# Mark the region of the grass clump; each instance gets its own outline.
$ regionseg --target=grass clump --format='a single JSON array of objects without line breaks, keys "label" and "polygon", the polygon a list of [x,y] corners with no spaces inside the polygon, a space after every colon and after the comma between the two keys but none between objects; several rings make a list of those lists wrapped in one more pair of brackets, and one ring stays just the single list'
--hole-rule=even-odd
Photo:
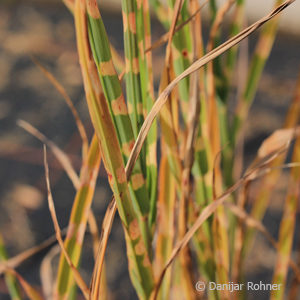
[{"label": "grass clump", "polygon": [[[122,11],[124,35],[124,62],[116,53],[110,42],[96,0],[64,0],[74,17],[78,54],[87,104],[94,131],[93,139],[89,141],[77,113],[61,85],[41,66],[39,66],[64,97],[72,109],[83,141],[81,170],[78,176],[66,156],[49,140],[28,124],[21,122],[22,126],[43,141],[53,151],[72,179],[76,192],[66,236],[63,242],[56,216],[50,189],[47,161],[45,160],[49,205],[59,243],[62,249],[55,285],[51,296],[55,299],[68,299],[75,296],[74,284],[78,285],[86,299],[110,299],[106,283],[104,256],[115,212],[119,214],[124,231],[130,277],[139,299],[246,299],[247,290],[208,289],[204,292],[201,288],[201,281],[208,286],[210,282],[223,285],[244,283],[246,274],[243,266],[256,231],[263,233],[277,251],[277,261],[274,267],[273,283],[283,287],[279,290],[271,290],[270,299],[283,299],[289,265],[293,269],[296,283],[300,277],[299,269],[290,256],[295,227],[299,182],[299,84],[283,128],[274,132],[259,148],[255,159],[241,176],[242,136],[248,113],[254,98],[264,66],[272,48],[278,25],[278,15],[294,1],[275,1],[273,10],[265,17],[244,29],[245,1],[228,0],[220,7],[212,0],[200,4],[196,1],[171,0],[166,3],[156,0],[122,0]],[[278,242],[271,236],[261,222],[269,203],[271,193],[281,172],[289,145],[296,138],[290,165],[290,178]],[[104,217],[100,236],[98,238],[91,207],[101,160],[104,165],[113,195]],[[95,234],[95,264],[89,287],[79,274],[79,264],[87,223]],[[237,63],[245,63],[241,41],[261,27],[255,49],[251,58],[245,84],[235,87]],[[166,43],[164,60],[157,94],[154,87],[152,50]],[[152,44],[151,36],[150,5],[167,32],[159,41]],[[203,42],[201,9],[206,3],[210,16],[208,42]],[[245,209],[248,204],[250,184],[257,179],[260,186],[248,213]],[[229,20],[229,35],[222,44],[225,17],[230,10],[234,11]],[[37,300],[40,296],[21,281],[30,298]],[[230,101],[234,86],[237,91],[237,101],[233,113]],[[2,271],[11,272],[9,276],[20,276],[6,264]],[[8,278],[12,293],[18,293],[12,277]],[[158,160],[157,153],[158,144],[161,152]]]}]

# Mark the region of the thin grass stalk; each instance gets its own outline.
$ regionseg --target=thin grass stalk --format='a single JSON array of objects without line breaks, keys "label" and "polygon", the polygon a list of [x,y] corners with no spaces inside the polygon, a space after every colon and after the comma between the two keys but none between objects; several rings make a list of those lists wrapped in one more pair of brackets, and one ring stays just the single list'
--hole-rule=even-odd
[{"label": "thin grass stalk", "polygon": [[[291,281],[291,284],[290,289],[288,295],[288,299],[291,300],[296,299],[297,296],[299,291],[300,282],[297,277],[297,276],[294,275]],[[299,252],[300,246],[300,240],[298,241],[297,250],[297,264],[296,264],[299,268],[300,264],[300,250]]]},{"label": "thin grass stalk", "polygon": [[[4,279],[5,277],[5,282],[8,289],[9,294],[12,300],[20,300],[22,299],[20,291],[20,289],[17,283],[16,276],[8,272],[5,272]],[[0,261],[5,261],[9,258],[8,257],[5,247],[4,241],[1,234],[0,235]]]},{"label": "thin grass stalk", "polygon": [[[272,283],[281,287],[277,290],[272,290],[271,293],[270,300],[276,300],[283,299],[286,286],[286,282],[289,262],[291,253],[295,229],[296,219],[296,215],[298,204],[300,192],[300,167],[295,167],[291,169],[290,178],[288,188],[288,193],[286,197],[283,213],[282,219],[280,225],[277,256]],[[296,163],[300,163],[300,136],[296,140],[293,151],[292,162]]]},{"label": "thin grass stalk", "polygon": [[102,225],[101,234],[98,247],[97,255],[92,276],[91,280],[90,289],[91,300],[98,300],[101,296],[105,296],[102,292],[105,288],[103,288],[104,281],[105,277],[105,269],[104,258],[108,240],[109,235],[111,231],[112,226],[116,210],[116,203],[114,197],[108,207],[105,214]]},{"label": "thin grass stalk", "polygon": [[[228,115],[224,93],[227,85],[225,76],[223,71],[218,71],[220,68],[220,60],[214,60],[207,65],[207,74],[208,114],[213,114],[218,113],[219,124],[217,128],[209,126],[209,128],[213,131],[209,134],[216,139],[217,137],[221,139],[220,142],[224,149],[222,152],[223,160],[223,175],[226,186],[229,186],[233,184],[232,175],[232,169],[227,167],[228,158],[231,159],[231,149],[228,145],[229,135],[229,129],[227,115]],[[233,5],[235,0],[227,0],[223,5],[214,12],[213,22],[211,26],[207,48],[208,53],[213,49],[214,45],[218,44],[220,33],[220,27],[226,15]],[[222,82],[222,92],[219,91],[218,82]],[[220,132],[220,136],[216,133],[216,132]],[[212,105],[217,106],[213,109]],[[213,104],[215,101],[217,104]],[[210,119],[209,115],[207,119]]]},{"label": "thin grass stalk", "polygon": [[[227,229],[227,218],[223,206],[219,206],[213,216],[212,230],[213,238],[213,246],[215,258],[216,268],[216,276],[217,282],[223,284],[229,282],[229,245]],[[220,299],[230,299],[228,291],[220,291]],[[215,186],[218,191],[221,191],[220,184],[222,183],[220,182]]]},{"label": "thin grass stalk", "polygon": [[[176,31],[172,40],[173,62],[173,66],[176,77],[182,72],[190,65],[191,53],[192,49],[191,36],[189,24],[185,24],[187,25]],[[168,0],[168,14],[166,15],[164,14],[162,19],[161,10],[157,5],[157,1],[152,1],[156,14],[161,22],[168,31],[172,25],[171,21],[176,10],[176,0]],[[185,120],[187,116],[188,103],[189,98],[189,78],[185,78],[179,84],[179,93],[181,101],[180,102],[182,109]],[[182,6],[178,20],[179,24],[183,23],[189,19],[188,6],[187,1],[182,1]]]},{"label": "thin grass stalk", "polygon": [[[226,152],[225,160],[227,179],[233,173],[234,165],[234,148],[238,142],[249,110],[254,99],[263,70],[266,62],[269,56],[273,46],[277,31],[279,19],[279,17],[276,17],[267,24],[262,30],[259,37],[254,54],[253,55],[251,61],[245,86],[240,98],[238,100],[232,124],[230,127],[230,146]],[[273,7],[276,7],[285,2],[281,0],[276,0]],[[228,183],[232,184],[232,178]]]},{"label": "thin grass stalk", "polygon": [[[144,54],[144,46],[140,50],[139,47],[138,35],[141,41],[144,34],[144,29],[142,17],[142,0],[122,0],[123,29],[124,33],[124,46],[126,70],[125,76],[126,88],[127,102],[129,114],[131,121],[134,137],[136,138],[141,125],[143,122],[143,105],[142,92],[143,86],[141,82],[146,72],[142,72],[142,78],[140,72],[140,67],[145,68],[144,62],[138,53]],[[145,155],[142,152],[142,157]]]},{"label": "thin grass stalk", "polygon": [[[230,25],[230,37],[231,37],[237,34],[237,33],[241,31],[243,24],[244,26],[245,16],[245,0],[236,0],[235,3],[235,8],[234,13],[232,18],[232,22]],[[239,47],[239,45],[238,45],[228,50],[226,57],[225,66],[226,67],[225,72],[227,79],[227,88],[224,95],[225,99],[226,102],[229,92],[229,88],[232,84],[233,76],[236,64]]]},{"label": "thin grass stalk", "polygon": [[[214,47],[220,46],[221,40],[221,26],[214,27],[215,23],[216,24],[221,22],[225,14],[230,7],[231,6],[230,1],[233,5],[233,1],[229,0],[224,3],[219,9],[218,4],[215,0],[209,0],[210,16],[210,27],[214,32],[213,39],[209,40],[208,44],[210,44]],[[224,69],[221,58],[218,57],[212,62],[213,66],[213,70],[216,81],[216,93],[222,101],[225,101],[225,97],[224,97],[227,85],[228,85],[226,76],[225,75]],[[223,9],[224,15],[222,12]],[[228,6],[229,3],[229,8]]]},{"label": "thin grass stalk", "polygon": [[[198,130],[197,131],[200,112],[200,102],[198,85],[199,79],[199,73],[197,72],[191,75],[190,84],[191,89],[187,122],[187,130],[185,147],[184,151],[183,166],[181,184],[181,193],[179,203],[179,209],[178,232],[179,238],[182,238],[187,231],[188,227],[188,208],[191,201],[191,197],[192,187],[190,179],[192,166],[194,162],[194,155],[195,141],[197,136]],[[187,299],[196,299],[194,288],[195,279],[193,275],[193,269],[190,249],[186,247],[181,254],[180,258],[182,278],[185,284],[185,292],[188,297]],[[193,21],[192,26],[192,31],[194,44],[193,47],[193,60],[196,60],[197,56],[196,41],[196,31],[195,24]]]},{"label": "thin grass stalk", "polygon": [[[145,53],[145,49],[151,48],[151,29],[149,5],[148,0],[138,0],[137,21],[137,31],[139,51],[138,50],[140,69],[140,82],[142,90],[143,114],[144,119],[152,108],[154,101],[154,88],[152,64],[152,53],[150,52]],[[157,124],[154,122],[148,134],[145,147],[146,151],[146,185],[149,195],[150,208],[149,215],[149,227],[153,233],[156,216],[157,179]]]},{"label": "thin grass stalk", "polygon": [[[233,220],[234,228],[233,234],[234,238],[233,245],[233,254],[231,258],[232,260],[231,272],[232,274],[232,281],[239,284],[242,280],[242,259],[243,239],[245,231],[243,219],[239,218]],[[249,190],[249,183],[245,183],[245,185],[238,191],[237,196],[238,207],[243,210],[246,203],[247,197]],[[239,295],[245,291],[237,291],[234,293],[235,299],[239,299]]]},{"label": "thin grass stalk", "polygon": [[[178,181],[178,185],[180,185],[182,181],[182,172],[178,146],[177,142],[178,138],[178,128],[177,97],[176,93],[171,93],[171,95],[173,105],[169,102],[162,110],[160,115],[163,135],[166,147],[166,152],[171,170]],[[165,65],[161,79],[160,86],[160,90],[169,84],[173,76],[172,53],[173,53],[172,44],[177,21],[180,15],[180,11],[183,4],[183,0],[176,0],[173,10],[166,51],[165,60]],[[187,299],[194,299],[193,283],[191,283],[185,256],[182,256],[181,262],[175,266],[174,271],[175,271],[174,275],[173,284],[178,285],[181,295]],[[185,213],[185,207],[184,210],[180,210],[179,223],[181,234],[184,234],[183,226],[186,226]],[[179,188],[177,192],[181,196],[181,189]]]},{"label": "thin grass stalk", "polygon": [[[174,72],[176,76],[182,73],[190,64],[192,57],[192,44],[190,24],[188,24],[177,32],[174,33],[172,40],[172,56]],[[186,121],[188,111],[189,91],[189,78],[187,77],[180,82],[178,86],[179,95],[182,114],[185,121]],[[185,21],[189,18],[188,5],[188,1],[182,1],[179,17],[178,15],[178,24],[179,24]],[[176,10],[176,0],[169,0],[168,3],[169,8],[170,20]]]},{"label": "thin grass stalk", "polygon": [[[157,238],[156,246],[155,250],[156,256],[155,254],[154,268],[156,276],[161,272],[162,267],[165,263],[171,252],[173,245],[175,233],[175,211],[176,189],[176,181],[173,174],[170,169],[167,157],[165,154],[163,154],[160,162],[159,181],[158,215]],[[158,296],[158,299],[162,300],[165,299],[169,299],[170,295],[171,283],[172,269],[170,268],[167,273],[162,283],[162,287]]]},{"label": "thin grass stalk", "polygon": [[[221,135],[222,131],[220,122],[221,118],[220,114],[225,112],[218,108],[217,99],[217,93],[215,81],[215,74],[213,66],[214,61],[210,61],[207,66],[207,95],[208,101],[207,105],[208,137],[211,151],[209,156],[208,154],[208,165],[210,170],[212,170],[213,177],[208,180],[212,182],[213,196],[214,199],[222,193],[223,185],[222,175],[218,157],[221,149]],[[227,230],[227,219],[223,207],[220,206],[217,210],[213,217],[212,228],[212,232],[213,248],[216,265],[216,281],[222,284],[229,282],[229,246]],[[208,45],[208,51],[212,51],[213,44],[217,37],[218,28],[220,25],[226,13],[231,6],[233,2],[229,0],[219,10],[215,11],[214,21],[211,29],[210,38]],[[221,291],[219,294],[221,299],[229,299],[229,295],[227,291]]]},{"label": "thin grass stalk", "polygon": [[[171,102],[177,102],[177,97],[176,93],[171,93],[170,99],[166,105],[162,109],[160,114],[160,118],[162,131],[162,135],[164,138],[164,144],[167,148],[166,153],[169,161],[169,165],[178,183],[182,182],[181,181],[182,168],[180,158],[179,150],[177,129],[178,117],[177,110],[174,105],[171,104]],[[181,6],[182,6],[182,0],[177,0],[176,3],[171,25],[169,32],[168,42],[166,50],[165,60],[165,64],[162,72],[160,84],[159,89],[159,94],[166,87],[174,76],[174,72],[172,62],[172,41]]]},{"label": "thin grass stalk", "polygon": [[[206,70],[202,67],[199,71],[199,79],[198,84],[201,107],[197,137],[196,139],[194,152],[195,160],[192,172],[195,179],[194,188],[195,186],[196,203],[200,209],[207,204],[212,195],[212,188],[210,178],[211,173],[208,168],[208,154],[211,153],[208,137],[207,112],[207,92],[205,82]],[[209,281],[215,282],[215,264],[213,254],[211,228],[211,220],[205,222],[194,237],[194,244],[198,255],[197,255],[201,273]],[[195,39],[195,45],[198,59],[204,55],[204,48],[201,29],[201,16],[200,14],[195,17],[195,28],[196,32]],[[198,5],[197,1],[191,1],[191,11],[197,10]],[[209,293],[208,297],[217,297],[216,293]],[[196,214],[192,219],[193,221],[196,217]]]},{"label": "thin grass stalk", "polygon": [[[259,39],[257,43],[255,51],[250,64],[247,81],[242,97],[238,102],[233,122],[232,131],[232,145],[235,145],[248,113],[250,107],[252,103],[256,93],[257,89],[266,61],[269,56],[273,46],[277,31],[279,21],[279,17],[274,17],[262,30]],[[280,0],[276,0],[274,7],[277,7],[285,1]]]},{"label": "thin grass stalk", "polygon": [[[108,174],[109,182],[115,197],[120,217],[124,228],[129,264],[129,271],[131,279],[140,299],[148,299],[152,291],[154,284],[153,272],[147,247],[142,236],[142,231],[135,211],[127,184],[127,177],[125,171],[123,158],[113,120],[110,113],[109,106],[104,97],[98,77],[96,67],[91,56],[88,44],[87,27],[86,10],[85,1],[76,0],[75,21],[77,39],[77,43],[84,83],[90,115],[99,141],[103,162]],[[95,17],[99,22],[100,14],[93,14],[90,18]],[[92,11],[98,13],[98,10]],[[99,27],[103,26],[102,22]]]},{"label": "thin grass stalk", "polygon": [[97,252],[97,248],[99,241],[99,232],[97,223],[96,218],[92,210],[92,206],[90,209],[90,212],[88,218],[88,222],[89,230],[92,237],[93,250],[94,258],[95,260],[96,258]]},{"label": "thin grass stalk", "polygon": [[[177,185],[176,194],[181,195],[182,170],[182,166],[180,158],[178,142],[177,128],[178,120],[177,121],[178,116],[175,110],[177,108],[171,105],[171,101],[177,103],[177,97],[176,93],[171,93],[169,102],[161,109],[160,117],[162,133],[164,152],[168,160],[169,173],[171,173],[175,180]],[[176,289],[181,296],[190,299],[190,294],[193,293],[193,288],[189,283],[188,276],[184,275],[188,275],[182,272],[181,266],[178,262],[178,264],[174,266],[174,275],[172,283],[172,287]],[[165,65],[161,79],[160,86],[160,91],[165,87],[174,75],[173,71],[173,67],[170,59],[171,57],[171,52],[170,50],[169,63],[165,61]],[[171,46],[171,42],[169,42],[168,46]],[[184,213],[184,210],[179,213]],[[166,60],[168,59],[166,55]]]},{"label": "thin grass stalk", "polygon": [[[80,186],[76,194],[73,205],[69,222],[67,235],[64,242],[64,246],[72,261],[72,262],[76,268],[79,263],[88,217],[94,195],[95,187],[99,169],[101,159],[99,145],[97,137],[94,135],[93,139],[89,148],[87,158],[83,163],[80,175]],[[69,293],[73,282],[72,273],[66,260],[63,254],[60,257],[58,272],[57,289],[61,295]]]}]

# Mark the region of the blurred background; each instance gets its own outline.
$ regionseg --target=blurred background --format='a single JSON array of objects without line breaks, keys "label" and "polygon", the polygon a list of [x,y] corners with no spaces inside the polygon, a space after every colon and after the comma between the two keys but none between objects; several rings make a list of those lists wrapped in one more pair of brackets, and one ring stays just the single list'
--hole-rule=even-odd
[{"label": "blurred background", "polygon": [[[36,127],[69,155],[76,169],[79,170],[81,143],[72,115],[62,98],[31,60],[32,55],[49,69],[65,88],[72,99],[82,118],[91,137],[92,132],[82,87],[82,81],[78,61],[72,16],[60,1],[48,0],[0,0],[0,227],[9,255],[13,256],[43,241],[54,233],[47,202],[41,143],[17,125],[17,120],[22,119]],[[245,160],[250,161],[254,156],[261,142],[274,130],[281,126],[294,91],[300,63],[300,19],[297,14],[300,10],[300,3],[298,1],[286,10],[271,56],[266,66],[255,102],[250,113],[248,125],[246,129]],[[119,219],[116,218],[107,250],[108,282],[114,299],[136,299],[129,280],[124,241]],[[58,218],[62,229],[67,224],[75,192],[71,183],[52,154],[48,151],[51,184]],[[256,281],[263,280],[269,282],[272,277],[272,269],[275,259],[275,253],[263,237],[258,235],[255,250],[251,254],[247,268],[249,280]],[[122,21],[120,11],[120,0],[101,1],[100,6],[105,24],[112,43],[122,55]],[[271,233],[277,237],[287,176],[283,175],[279,183],[264,221]],[[93,207],[99,227],[111,196],[103,166],[101,166]],[[40,289],[39,267],[50,247],[22,264],[17,270],[31,283]],[[93,262],[91,239],[88,233],[85,240],[86,246],[83,255],[81,271],[87,281],[90,277]],[[258,1],[249,1],[249,22],[263,15],[270,10],[273,1]],[[163,48],[153,52],[155,74],[158,78],[163,59]],[[152,26],[153,41],[157,39],[165,32],[157,21],[153,19]],[[8,299],[3,277],[0,277],[0,300]],[[256,33],[248,41],[250,54],[255,44]],[[268,293],[260,295],[259,299],[268,299]],[[254,294],[248,299],[256,299]]]}]

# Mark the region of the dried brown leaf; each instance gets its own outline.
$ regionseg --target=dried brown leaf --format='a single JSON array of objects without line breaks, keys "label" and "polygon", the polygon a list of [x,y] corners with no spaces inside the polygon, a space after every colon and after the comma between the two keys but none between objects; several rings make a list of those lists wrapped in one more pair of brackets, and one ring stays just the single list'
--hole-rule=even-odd
[{"label": "dried brown leaf", "polygon": [[273,133],[266,139],[264,141],[260,147],[258,151],[258,158],[265,157],[269,155],[278,149],[278,148],[283,147],[290,144],[291,141],[295,136],[300,134],[300,127],[295,127],[297,128],[278,129]]}]

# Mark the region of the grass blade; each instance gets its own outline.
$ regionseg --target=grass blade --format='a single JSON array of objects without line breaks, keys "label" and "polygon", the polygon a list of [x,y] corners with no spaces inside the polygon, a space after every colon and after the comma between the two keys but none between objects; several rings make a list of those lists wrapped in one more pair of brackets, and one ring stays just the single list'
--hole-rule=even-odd
[{"label": "grass blade", "polygon": [[[78,266],[88,218],[89,215],[93,197],[100,164],[100,151],[98,142],[98,138],[94,135],[93,139],[89,148],[87,157],[83,164],[80,174],[80,185],[77,191],[72,208],[71,214],[68,226],[68,230],[66,238],[64,242],[64,246],[74,266]],[[60,292],[68,294],[69,290],[72,285],[72,271],[69,267],[69,264],[62,252],[59,263],[57,287]]]},{"label": "grass blade", "polygon": [[[9,292],[9,294],[12,300],[20,300],[22,299],[19,287],[16,280],[16,276],[13,275],[8,272],[5,272],[5,282]],[[1,233],[0,236],[0,261],[6,261],[8,257],[6,251],[3,239]]]}]

